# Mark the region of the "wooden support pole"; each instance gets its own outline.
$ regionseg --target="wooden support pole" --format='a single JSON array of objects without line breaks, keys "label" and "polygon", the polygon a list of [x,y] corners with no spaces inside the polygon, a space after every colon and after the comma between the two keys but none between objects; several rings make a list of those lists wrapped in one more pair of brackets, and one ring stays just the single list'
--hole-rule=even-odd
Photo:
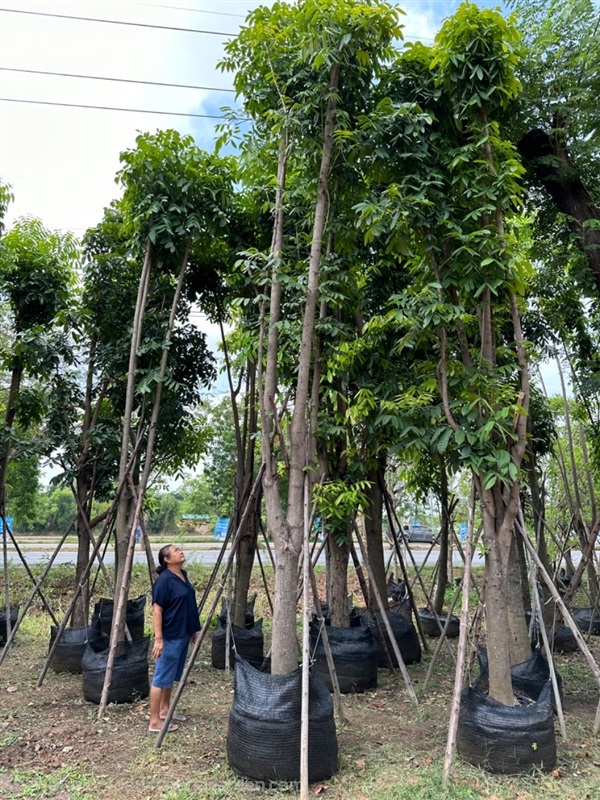
[{"label": "wooden support pole", "polygon": [[323,645],[332,684],[335,705],[340,722],[344,723],[347,721],[345,716],[340,689],[326,626],[321,604],[314,570],[314,566],[311,561],[310,570],[310,577],[314,603],[317,617],[320,625],[320,634],[323,640]]},{"label": "wooden support pole", "polygon": [[[7,525],[4,530],[7,530],[13,545],[34,587],[37,587],[37,582],[19,546],[13,533]],[[47,611],[55,625],[59,624],[57,619],[46,599],[41,589],[39,586],[36,590],[46,611]],[[7,629],[7,636],[8,634],[8,627]]]},{"label": "wooden support pole", "polygon": [[11,636],[10,603],[8,560],[7,539],[8,541],[7,530],[7,522],[5,514],[4,503],[0,509],[2,523],[3,560],[4,586],[5,605],[6,621],[6,632],[7,644],[9,639],[12,641]]},{"label": "wooden support pole", "polygon": [[467,629],[469,614],[469,603],[471,568],[473,553],[473,536],[475,501],[475,491],[474,484],[472,484],[465,559],[465,567],[462,584],[462,603],[460,619],[460,628],[456,670],[445,756],[443,778],[443,787],[447,786],[450,776],[456,747],[461,696],[464,682],[465,668],[465,660],[467,647],[468,633]]},{"label": "wooden support pole", "polygon": [[232,566],[241,535],[242,529],[254,501],[255,495],[261,483],[266,464],[263,462],[248,498],[245,509],[240,518],[237,529],[232,541],[231,549],[213,600],[210,607],[204,624],[197,638],[189,657],[180,682],[172,698],[171,703],[155,745],[156,749],[160,748],[165,736],[169,729],[171,721],[189,677],[192,667],[209,628],[214,613],[222,594],[225,581]]},{"label": "wooden support pole", "polygon": [[579,629],[562,599],[552,580],[528,538],[525,532],[517,522],[516,529],[523,540],[526,548],[537,567],[539,573],[546,584],[553,598],[559,607],[565,620],[570,628],[599,686],[600,686],[600,671]]},{"label": "wooden support pole", "polygon": [[[453,611],[462,590],[462,584],[456,587],[448,612],[446,620],[435,648],[432,657],[423,686],[423,695],[427,692],[428,686],[444,640],[447,640],[447,633]],[[451,650],[453,661],[456,667],[456,657]],[[441,622],[438,617],[438,624]]]},{"label": "wooden support pole", "polygon": [[[101,545],[113,522],[113,516],[119,500],[120,496],[125,484],[125,479],[120,479],[116,492],[111,505],[107,513],[104,525],[95,545],[87,566],[80,580],[68,609],[56,633],[56,637],[50,649],[43,667],[38,678],[37,684],[37,688],[40,688],[42,684],[50,663],[63,632],[73,612],[78,597],[89,575],[94,562],[99,552]],[[128,466],[127,473],[129,472],[130,466],[136,455],[141,439],[141,435],[137,440],[130,458],[130,463]]]},{"label": "wooden support pole", "polygon": [[361,552],[363,560],[367,568],[370,584],[370,589],[379,608],[382,618],[385,627],[400,670],[404,679],[408,693],[415,705],[418,705],[418,700],[396,639],[392,630],[386,610],[376,585],[370,564],[368,558],[366,548],[355,520],[353,526]]},{"label": "wooden support pole", "polygon": [[96,558],[101,545],[109,527],[107,523],[99,536],[85,570],[76,589],[73,597],[65,615],[57,630],[55,639],[50,648],[46,660],[38,678],[37,684],[37,688],[41,688],[45,676],[47,672],[56,648],[72,614],[77,600],[89,575],[92,566]]},{"label": "wooden support pole", "polygon": [[49,560],[44,569],[43,573],[37,581],[34,587],[17,619],[14,627],[8,635],[7,631],[7,639],[0,655],[0,666],[5,657],[21,623],[32,603],[38,590],[39,586],[41,586],[62,546],[72,529],[74,524],[74,519],[65,532],[51,555]]},{"label": "wooden support pole", "polygon": [[273,605],[265,571],[260,553],[260,550],[257,545],[256,552],[265,590],[267,599],[269,605],[271,616],[273,613]]},{"label": "wooden support pole", "polygon": [[300,761],[300,800],[308,800],[309,796],[309,720],[310,710],[309,706],[310,692],[310,611],[309,588],[311,559],[310,546],[310,537],[309,510],[310,506],[308,480],[307,472],[304,476],[304,520],[303,543],[303,591],[302,614],[302,667],[301,712]]},{"label": "wooden support pole", "polygon": [[[542,606],[539,594],[536,575],[529,556],[529,570],[534,599],[534,605],[535,611],[534,618],[537,617],[549,667],[552,686],[562,739],[567,740],[567,734],[560,693],[557,681],[556,672],[554,664],[552,648],[549,642],[542,611]],[[522,509],[520,512],[522,517]]]}]

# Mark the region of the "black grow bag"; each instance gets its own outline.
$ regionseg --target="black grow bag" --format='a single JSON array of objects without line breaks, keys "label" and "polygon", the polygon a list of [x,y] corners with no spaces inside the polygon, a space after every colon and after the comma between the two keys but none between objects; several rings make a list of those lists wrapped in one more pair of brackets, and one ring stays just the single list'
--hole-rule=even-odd
[{"label": "black grow bag", "polygon": [[[534,701],[538,701],[542,692],[550,680],[550,672],[548,661],[538,648],[533,654],[532,658],[511,667],[511,677],[512,685],[521,693]],[[486,690],[489,678],[489,670],[487,653],[484,648],[479,648],[477,653],[480,670],[480,675],[473,684],[473,688],[480,691],[483,686]],[[556,679],[561,699],[563,698],[562,679],[561,675],[555,670]],[[551,691],[553,705],[554,703],[553,693]]]},{"label": "black grow bag", "polygon": [[[146,601],[146,596],[143,595],[127,601],[126,621],[132,640],[144,639],[144,612]],[[98,619],[102,633],[110,636],[113,615],[114,603],[112,599],[101,598],[95,605],[92,617],[92,624]]]},{"label": "black grow bag", "polygon": [[592,619],[592,615],[595,609],[589,608],[575,608],[571,610],[571,614],[578,628],[585,634],[587,634],[591,626],[591,634],[593,635],[600,636],[600,610],[596,610]]},{"label": "black grow bag", "polygon": [[[150,637],[129,642],[125,641],[119,644],[113,667],[112,679],[108,699],[109,703],[124,703],[147,697],[149,693],[148,662],[148,652]],[[85,648],[81,664],[82,669],[84,698],[89,702],[99,704],[101,697],[109,651],[105,636],[90,640]]]},{"label": "black grow bag", "polygon": [[553,719],[550,682],[546,682],[537,702],[522,698],[523,705],[506,706],[495,701],[473,687],[466,688],[461,695],[461,705],[458,724],[457,751],[465,761],[497,773],[512,774],[527,772],[535,768],[551,771],[556,765],[556,744]]},{"label": "black grow bag", "polygon": [[[5,643],[7,639],[7,620],[6,609],[0,610],[0,643]],[[11,633],[15,626],[18,618],[20,606],[9,606],[9,613]]]},{"label": "black grow bag", "polygon": [[[546,630],[548,638],[551,643],[553,652],[564,653],[568,653],[578,651],[578,645],[571,628],[565,625],[560,625],[553,634],[553,626],[547,626]],[[531,628],[532,649],[543,645],[543,638],[541,634],[539,622],[536,619],[531,627],[532,615],[530,611],[526,611],[527,626]]]},{"label": "black grow bag", "polygon": [[[235,654],[233,646],[235,641],[235,651],[243,658],[257,668],[262,665],[264,650],[264,636],[262,628],[262,618],[252,626],[243,629],[232,626],[230,636],[230,663],[233,667]],[[213,634],[211,652],[212,666],[217,669],[225,670],[226,636],[226,629],[219,618],[217,627]]]},{"label": "black grow bag", "polygon": [[553,635],[551,627],[548,631],[548,636],[552,643],[552,650],[559,653],[567,653],[576,652],[579,648],[577,641],[571,628],[565,625],[560,625]]},{"label": "black grow bag", "polygon": [[[341,693],[362,692],[377,686],[378,655],[377,643],[370,628],[363,624],[362,626],[344,628],[327,626],[327,633]],[[310,639],[314,662],[314,668],[321,677],[330,692],[333,690],[319,623],[310,622]]]},{"label": "black grow bag", "polygon": [[[90,630],[86,625],[82,627],[69,627],[65,628],[54,651],[52,658],[49,665],[52,670],[58,673],[60,672],[81,673],[81,663],[84,651],[89,638]],[[56,638],[58,628],[51,625],[49,649],[50,650]]]},{"label": "black grow bag", "polygon": [[[229,765],[236,774],[268,785],[278,782],[297,782],[300,778],[301,693],[302,677],[300,669],[285,675],[271,675],[259,671],[237,656],[235,662],[235,687],[227,737],[227,752]],[[308,769],[310,782],[327,780],[338,769],[338,747],[331,695],[319,676],[311,673],[309,692],[309,740]]]},{"label": "black grow bag", "polygon": [[387,596],[396,602],[402,602],[407,596],[407,591],[404,579],[398,582],[394,581],[392,577],[389,577],[387,583]]},{"label": "black grow bag", "polygon": [[[245,627],[249,629],[254,627],[255,621],[254,609],[256,597],[255,595],[251,600],[247,602],[245,616]],[[228,615],[226,602],[222,601],[221,611],[218,618],[223,628],[227,625]]]},{"label": "black grow bag", "polygon": [[[421,649],[416,631],[412,622],[400,613],[390,610],[387,614],[394,636],[405,664],[419,663],[421,658]],[[378,667],[389,667],[386,652],[377,634],[374,619],[368,616],[366,620],[374,635],[378,646]],[[376,612],[376,616],[390,654],[394,668],[398,666],[397,660],[389,639],[388,633],[380,612]]]},{"label": "black grow bag", "polygon": [[[362,618],[357,608],[353,606],[349,608],[349,624],[352,628],[361,626],[362,622]],[[328,603],[321,603],[321,610],[327,626],[331,626],[331,620],[329,614]],[[312,621],[319,624],[319,617],[315,607],[313,607],[312,616]]]},{"label": "black grow bag", "polygon": [[[443,614],[438,615],[436,620],[436,615],[425,608],[421,608],[418,612],[422,628],[425,635],[435,638],[439,638],[447,620],[447,615]],[[460,620],[456,615],[451,615],[450,622],[446,631],[447,638],[455,638],[459,636],[460,626]]]}]

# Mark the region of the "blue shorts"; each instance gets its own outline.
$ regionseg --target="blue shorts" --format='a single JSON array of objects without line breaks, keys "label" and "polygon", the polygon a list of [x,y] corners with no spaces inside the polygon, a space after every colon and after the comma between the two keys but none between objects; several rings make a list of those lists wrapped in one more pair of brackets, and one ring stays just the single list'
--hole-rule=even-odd
[{"label": "blue shorts", "polygon": [[181,679],[187,655],[190,636],[176,639],[164,640],[163,652],[156,661],[155,673],[152,682],[152,686],[163,689],[171,688],[174,682]]}]

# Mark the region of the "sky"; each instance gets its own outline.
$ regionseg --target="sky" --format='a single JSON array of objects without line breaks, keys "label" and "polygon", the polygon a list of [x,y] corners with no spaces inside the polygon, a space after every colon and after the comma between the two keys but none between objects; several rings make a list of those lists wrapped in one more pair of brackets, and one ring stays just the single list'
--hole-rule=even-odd
[{"label": "sky", "polygon": [[[0,107],[0,178],[11,185],[15,198],[6,221],[8,225],[21,215],[38,216],[49,229],[71,230],[77,237],[101,220],[103,209],[120,193],[114,179],[119,166],[119,153],[134,146],[138,133],[170,127],[193,136],[200,147],[212,150],[222,107],[235,104],[231,75],[217,69],[225,41],[236,33],[249,11],[261,4],[258,0],[122,0],[114,1],[0,0]],[[407,0],[398,4],[404,11],[404,39],[430,44],[443,19],[459,6],[458,0]],[[47,105],[13,101],[35,101],[105,107],[97,109]],[[199,88],[187,88],[120,82],[124,80],[182,84]],[[558,391],[553,370],[545,370],[549,392]],[[29,70],[87,76],[81,78],[12,71]],[[174,111],[180,116],[144,113],[140,111]],[[135,23],[126,25],[100,22],[89,19]],[[216,343],[215,330],[208,331],[212,346]],[[106,110],[110,108],[138,109],[133,112]],[[89,20],[68,19],[64,16],[85,17]],[[120,80],[95,80],[90,76]],[[195,30],[168,30],[164,27]],[[480,5],[496,5],[488,0]]]}]

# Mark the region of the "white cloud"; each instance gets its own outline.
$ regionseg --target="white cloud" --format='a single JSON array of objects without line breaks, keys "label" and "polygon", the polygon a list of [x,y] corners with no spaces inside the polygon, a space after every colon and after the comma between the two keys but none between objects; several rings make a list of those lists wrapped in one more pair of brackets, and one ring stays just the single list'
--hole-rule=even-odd
[{"label": "white cloud", "polygon": [[[134,146],[137,133],[169,127],[194,135],[200,146],[210,148],[214,139],[214,120],[2,102],[0,106],[0,175],[13,186],[15,200],[7,222],[24,213],[40,217],[48,227],[70,229],[79,234],[99,221],[104,207],[119,193],[114,181],[120,151]],[[1,66],[214,87],[231,88],[231,75],[216,70],[226,37],[0,12],[0,38]],[[207,91],[23,74],[1,71],[0,76],[0,97],[56,102],[219,115],[221,106],[233,103],[233,95]],[[145,24],[235,33],[249,11],[260,3],[255,0],[172,0],[101,2],[69,2],[57,0],[2,0],[0,8],[136,22]],[[440,18],[451,11],[455,3],[409,2],[403,5],[406,37],[433,37]]]}]

